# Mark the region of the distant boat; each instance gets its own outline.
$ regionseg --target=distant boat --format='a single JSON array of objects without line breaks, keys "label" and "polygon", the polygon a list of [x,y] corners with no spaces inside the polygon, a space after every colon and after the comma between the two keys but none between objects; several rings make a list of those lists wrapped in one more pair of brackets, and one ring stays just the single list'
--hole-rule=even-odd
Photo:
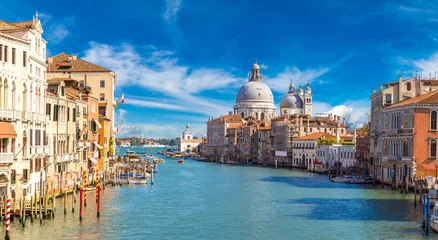
[{"label": "distant boat", "polygon": [[184,159],[181,159],[176,162],[178,163],[184,163]]},{"label": "distant boat", "polygon": [[430,227],[436,232],[438,232],[438,205],[435,205],[433,209],[433,211],[430,222]]}]

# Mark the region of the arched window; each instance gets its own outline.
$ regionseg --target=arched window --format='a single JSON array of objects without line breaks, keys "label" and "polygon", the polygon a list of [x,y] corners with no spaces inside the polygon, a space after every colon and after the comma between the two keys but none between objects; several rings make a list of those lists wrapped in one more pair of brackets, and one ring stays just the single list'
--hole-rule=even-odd
[{"label": "arched window", "polygon": [[437,141],[434,139],[430,141],[430,157],[432,158],[436,158],[437,154]]},{"label": "arched window", "polygon": [[263,113],[261,113],[261,120],[264,120],[265,118],[265,114]]},{"label": "arched window", "polygon": [[437,130],[437,113],[436,111],[432,111],[430,115],[430,129],[433,130]]},{"label": "arched window", "polygon": [[411,84],[409,81],[407,84],[406,82],[406,87],[407,91],[410,91],[411,89]]},{"label": "arched window", "polygon": [[244,117],[244,112],[241,112],[241,115],[243,119]]}]

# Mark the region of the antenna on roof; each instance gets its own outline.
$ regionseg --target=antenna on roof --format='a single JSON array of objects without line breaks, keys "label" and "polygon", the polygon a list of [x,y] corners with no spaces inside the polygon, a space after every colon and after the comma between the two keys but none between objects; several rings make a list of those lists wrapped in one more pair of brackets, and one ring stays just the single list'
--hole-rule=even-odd
[{"label": "antenna on roof", "polygon": [[418,75],[418,70],[416,70],[416,74],[415,76],[417,79]]},{"label": "antenna on roof", "polygon": [[429,74],[429,79],[431,79],[431,71]]},{"label": "antenna on roof", "polygon": [[435,73],[435,78],[433,79],[436,79],[436,70]]}]

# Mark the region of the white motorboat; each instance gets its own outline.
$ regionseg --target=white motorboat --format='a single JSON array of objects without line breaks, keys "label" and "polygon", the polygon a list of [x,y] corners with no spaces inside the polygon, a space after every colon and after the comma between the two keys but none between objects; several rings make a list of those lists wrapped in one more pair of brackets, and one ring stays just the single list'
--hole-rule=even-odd
[{"label": "white motorboat", "polygon": [[438,232],[438,205],[434,205],[436,206],[433,209],[432,216],[431,214],[430,221],[430,225],[431,229],[435,231],[436,232]]},{"label": "white motorboat", "polygon": [[123,184],[147,184],[147,178],[139,179],[141,178],[126,179],[128,178],[123,178],[119,179],[119,182]]},{"label": "white motorboat", "polygon": [[373,182],[373,178],[370,176],[366,176],[365,179],[361,176],[353,176],[353,179],[348,183],[353,184],[364,184],[371,183]]},{"label": "white motorboat", "polygon": [[342,176],[339,176],[331,179],[332,182],[339,183],[350,183],[353,179],[354,181],[354,177],[351,175],[346,175]]}]

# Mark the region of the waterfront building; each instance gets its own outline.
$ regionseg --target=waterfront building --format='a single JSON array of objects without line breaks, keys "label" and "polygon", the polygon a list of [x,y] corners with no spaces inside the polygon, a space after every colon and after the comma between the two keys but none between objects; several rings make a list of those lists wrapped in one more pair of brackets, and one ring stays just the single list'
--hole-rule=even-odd
[{"label": "waterfront building", "polygon": [[207,138],[206,157],[217,160],[227,154],[228,150],[228,146],[227,129],[230,128],[234,128],[237,124],[241,124],[243,121],[242,115],[227,115],[214,119],[209,119],[207,123]]},{"label": "waterfront building", "polygon": [[[103,170],[108,171],[110,166],[110,156],[114,154],[114,147],[111,148],[110,139],[112,127],[111,120],[108,113],[108,105],[105,101],[105,103],[99,103],[99,124],[96,124],[98,128],[99,134],[99,138],[98,145],[99,143],[98,156],[98,161],[97,170],[99,171]],[[116,158],[111,158],[113,164],[115,159]]]},{"label": "waterfront building", "polygon": [[256,132],[257,136],[257,161],[259,164],[270,165],[272,164],[271,151],[271,128],[270,123],[266,122],[265,122],[260,125]]},{"label": "waterfront building", "polygon": [[293,159],[292,154],[293,148],[292,144],[293,140],[306,135],[314,133],[327,133],[338,137],[339,139],[344,138],[348,141],[347,129],[348,127],[345,123],[345,117],[341,124],[341,116],[332,115],[330,114],[326,117],[311,117],[306,114],[294,114],[290,115],[284,115],[274,118],[271,123],[272,127],[271,134],[271,154],[280,166],[293,166]]},{"label": "waterfront building", "polygon": [[316,150],[316,156],[319,162],[331,169],[335,170],[337,175],[347,174],[353,171],[356,165],[356,152],[354,144],[342,144],[337,143],[333,144],[320,144]]},{"label": "waterfront building", "polygon": [[370,164],[371,166],[370,157],[370,136],[368,132],[361,128],[355,130],[356,140],[356,157],[357,162],[358,172],[362,172],[366,175],[370,175]]},{"label": "waterfront building", "polygon": [[245,119],[245,123],[237,130],[237,142],[236,147],[237,159],[233,159],[242,162],[255,162],[262,163],[262,149],[259,149],[259,145],[261,147],[263,146],[258,144],[261,142],[261,138],[259,138],[259,130],[264,129],[269,129],[269,123],[264,121],[254,119],[251,117]]},{"label": "waterfront building", "polygon": [[292,151],[293,160],[292,162],[292,166],[295,167],[307,169],[309,171],[320,171],[319,166],[317,166],[315,170],[315,165],[321,165],[321,164],[316,157],[316,151],[321,140],[326,139],[335,138],[334,136],[328,133],[324,132],[317,132],[319,133],[314,133],[302,136],[292,141],[293,146]]},{"label": "waterfront building", "polygon": [[[106,116],[110,121],[110,135],[104,139],[105,143],[101,146],[108,145],[109,150],[114,148],[114,114],[116,102],[114,96],[114,92],[116,81],[116,76],[113,71],[89,62],[77,57],[76,55],[71,55],[64,53],[59,54],[48,58],[47,76],[48,78],[61,77],[67,77],[79,81],[79,86],[82,87],[88,86],[92,89],[91,96],[98,99],[99,104],[106,104],[107,111]],[[114,151],[111,151],[109,158],[114,158]],[[105,164],[107,164],[107,160],[105,160]],[[100,107],[98,105],[96,109]]]},{"label": "waterfront building", "polygon": [[312,115],[312,96],[311,89],[308,83],[304,92],[300,84],[297,95],[294,84],[292,82],[289,87],[288,93],[283,97],[280,103],[280,115],[301,114],[306,114],[310,116]]},{"label": "waterfront building", "polygon": [[178,150],[181,152],[185,152],[187,154],[198,152],[198,145],[202,143],[203,141],[203,139],[194,139],[193,134],[190,130],[190,126],[188,123],[184,132],[182,132],[182,138],[181,138],[178,146]]},{"label": "waterfront building", "polygon": [[47,180],[50,184],[54,183],[55,189],[59,189],[66,184],[70,187],[73,186],[73,181],[79,178],[79,176],[76,164],[79,160],[79,156],[77,148],[76,138],[77,130],[77,115],[76,111],[77,107],[75,96],[67,94],[66,87],[68,81],[72,82],[74,80],[51,79],[46,81],[48,85],[46,95],[46,114],[51,119],[49,123],[49,136],[48,138],[51,151],[51,155],[53,158],[53,170]]},{"label": "waterfront building", "polygon": [[[382,174],[385,182],[392,182],[398,180],[391,176],[411,176],[415,175],[415,164],[417,156],[412,151],[413,140],[411,136],[414,132],[413,125],[416,124],[412,119],[417,107],[409,107],[410,111],[406,110],[394,111],[389,111],[385,114],[386,109],[400,102],[427,94],[431,91],[438,90],[438,80],[434,79],[421,79],[417,77],[412,77],[404,80],[402,76],[399,76],[398,81],[381,84],[378,92],[374,89],[371,97],[371,103],[370,156],[372,165],[371,170],[377,177],[377,179],[382,180]],[[426,167],[418,173],[419,177],[430,173]],[[393,151],[394,147],[401,148],[400,151],[404,151],[407,155],[405,156],[401,153]],[[407,152],[403,150],[405,145],[411,146],[411,150]],[[394,157],[403,155],[403,158]],[[382,148],[387,145],[387,150]],[[385,155],[384,150],[389,152]],[[388,167],[393,168],[388,171]]]},{"label": "waterfront building", "polygon": [[45,170],[52,161],[49,155],[47,127],[49,119],[45,116],[44,95],[46,89],[45,68],[46,42],[42,36],[43,29],[37,13],[31,21],[17,22],[10,22],[0,21],[0,153],[0,194],[8,193],[13,198],[18,199],[25,193],[32,194],[39,190],[44,185],[47,174]]},{"label": "waterfront building", "polygon": [[276,113],[276,108],[274,104],[274,100],[273,95],[271,90],[262,80],[262,76],[260,70],[260,66],[255,62],[253,66],[249,75],[248,82],[243,85],[238,91],[234,108],[234,115],[241,115],[242,118],[248,117],[252,117],[255,119],[267,121],[275,117]]}]

